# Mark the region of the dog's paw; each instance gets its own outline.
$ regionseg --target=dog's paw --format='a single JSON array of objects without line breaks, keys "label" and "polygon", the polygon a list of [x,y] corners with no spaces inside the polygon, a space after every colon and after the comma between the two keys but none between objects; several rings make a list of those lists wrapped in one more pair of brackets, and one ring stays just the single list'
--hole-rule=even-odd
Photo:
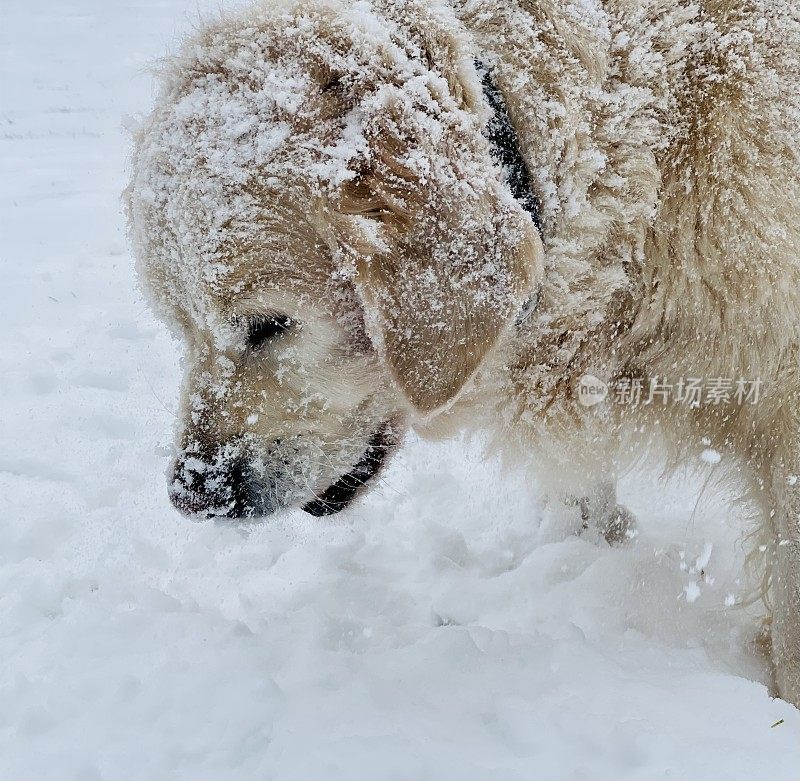
[{"label": "dog's paw", "polygon": [[582,532],[601,536],[609,545],[616,546],[624,544],[634,538],[637,533],[637,523],[635,515],[626,507],[620,504],[602,504],[592,503],[585,500],[580,502],[582,525]]},{"label": "dog's paw", "polygon": [[[556,526],[561,530],[563,537],[573,534],[593,539],[597,542],[603,539],[610,545],[620,545],[633,539],[637,533],[637,523],[635,515],[625,506],[616,503],[615,496],[609,497],[606,490],[603,494],[580,497],[572,495],[563,496],[559,502],[548,502],[544,505],[548,510],[547,517],[550,521],[549,528]],[[553,518],[558,519],[557,523],[553,523]]]},{"label": "dog's paw", "polygon": [[598,524],[598,530],[609,545],[621,545],[634,538],[637,533],[637,521],[635,515],[624,505],[616,504]]}]

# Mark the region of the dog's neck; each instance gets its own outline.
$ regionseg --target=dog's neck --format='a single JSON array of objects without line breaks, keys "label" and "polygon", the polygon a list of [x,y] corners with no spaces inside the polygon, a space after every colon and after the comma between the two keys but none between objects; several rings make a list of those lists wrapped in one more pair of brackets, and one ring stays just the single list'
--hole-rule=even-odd
[{"label": "dog's neck", "polygon": [[[539,207],[547,254],[539,297],[525,305],[508,337],[517,353],[510,361],[539,368],[539,381],[544,388],[551,377],[582,364],[586,345],[596,342],[590,333],[600,323],[613,320],[619,303],[642,285],[645,240],[656,209],[661,177],[657,162],[673,131],[663,107],[671,105],[672,90],[682,84],[685,56],[669,61],[658,52],[681,51],[680,42],[694,39],[686,27],[692,14],[681,3],[662,6],[656,15],[624,13],[619,4],[591,2],[593,23],[575,25],[573,5],[559,0],[448,0],[469,34],[473,56],[492,66],[492,79],[502,97]],[[626,34],[618,36],[606,34],[617,27]],[[654,53],[642,59],[637,47]],[[490,95],[484,95],[485,106],[493,108]],[[648,75],[642,82],[643,62]]]}]

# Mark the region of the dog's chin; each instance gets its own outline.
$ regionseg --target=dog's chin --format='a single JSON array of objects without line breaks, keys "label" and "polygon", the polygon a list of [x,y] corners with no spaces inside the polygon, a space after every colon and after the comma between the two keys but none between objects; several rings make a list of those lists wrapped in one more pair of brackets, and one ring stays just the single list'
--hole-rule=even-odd
[{"label": "dog's chin", "polygon": [[370,484],[383,468],[391,452],[397,444],[397,435],[391,422],[384,422],[371,437],[361,458],[350,471],[338,479],[316,498],[302,506],[303,511],[315,517],[323,517],[336,514],[347,508],[366,487]]}]

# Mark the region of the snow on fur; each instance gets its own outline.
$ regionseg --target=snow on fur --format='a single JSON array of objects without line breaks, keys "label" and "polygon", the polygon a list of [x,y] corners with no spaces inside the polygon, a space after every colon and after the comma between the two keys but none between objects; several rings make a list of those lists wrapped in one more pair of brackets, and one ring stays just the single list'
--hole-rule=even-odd
[{"label": "snow on fur", "polygon": [[[718,445],[744,464],[742,492],[757,509],[764,590],[774,593],[773,650],[779,691],[792,702],[800,698],[797,494],[784,480],[800,463],[795,412],[800,380],[796,367],[800,175],[797,156],[800,23],[787,3],[643,3],[632,8],[611,3],[339,2],[308,1],[275,7],[259,4],[202,31],[169,66],[157,105],[139,133],[129,200],[134,243],[149,286],[186,335],[190,349],[172,497],[182,510],[240,517],[300,506],[313,513],[342,510],[380,470],[406,427],[440,417],[453,428],[484,425],[495,444],[556,476],[556,489],[622,519],[603,488],[663,436],[674,464]],[[579,404],[576,390],[583,376],[607,387],[633,375],[674,384],[687,377],[755,379],[766,388],[761,405],[732,400],[660,410],[651,399],[625,406],[601,396],[598,404]],[[491,113],[477,74],[488,67],[514,126],[543,211],[544,246],[527,211],[514,198],[485,135]],[[254,320],[275,314],[295,326],[265,351],[248,339]]]},{"label": "snow on fur", "polygon": [[[130,143],[119,116],[148,111],[152,79],[145,66],[198,26],[196,0],[42,1],[36,7],[10,2],[0,9],[3,52],[0,209],[5,262],[1,295],[7,327],[0,358],[4,446],[0,453],[0,585],[0,775],[4,778],[376,779],[389,778],[660,778],[795,779],[800,766],[798,710],[770,696],[768,664],[756,649],[761,608],[740,606],[748,584],[741,579],[743,518],[726,504],[716,479],[731,461],[702,462],[701,480],[679,479],[659,488],[648,473],[625,478],[620,495],[639,516],[639,534],[624,548],[574,534],[574,520],[543,504],[538,487],[460,442],[431,445],[412,440],[361,504],[325,524],[294,510],[266,523],[189,522],[170,507],[164,488],[180,379],[179,352],[138,294],[119,206]],[[598,19],[598,6],[572,6],[570,20]],[[637,46],[628,59],[648,69],[651,53]],[[679,42],[660,51],[666,59],[685,56]],[[796,469],[784,481],[796,486]]]}]

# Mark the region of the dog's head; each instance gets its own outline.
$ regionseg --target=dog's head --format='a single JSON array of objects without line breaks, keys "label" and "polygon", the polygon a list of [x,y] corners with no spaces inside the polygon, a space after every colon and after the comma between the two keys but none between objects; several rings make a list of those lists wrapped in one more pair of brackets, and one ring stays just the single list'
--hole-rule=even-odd
[{"label": "dog's head", "polygon": [[188,361],[177,460],[170,480],[172,501],[185,512],[231,516],[264,515],[292,505],[320,515],[341,510],[379,470],[409,417],[432,415],[452,402],[488,355],[537,282],[541,271],[541,244],[530,218],[513,198],[483,136],[487,113],[471,58],[462,52],[454,19],[428,19],[421,3],[414,22],[369,16],[332,2],[228,21],[204,33],[170,69],[156,109],[139,131],[127,206],[142,274],[158,305],[185,342]]}]

